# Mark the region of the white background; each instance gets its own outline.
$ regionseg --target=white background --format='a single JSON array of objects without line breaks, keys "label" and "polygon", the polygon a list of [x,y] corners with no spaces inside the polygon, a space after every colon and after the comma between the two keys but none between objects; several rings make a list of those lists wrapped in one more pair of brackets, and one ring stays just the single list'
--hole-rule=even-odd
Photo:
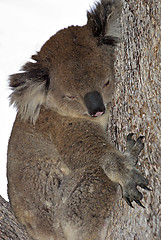
[{"label": "white background", "polygon": [[23,64],[29,60],[31,55],[36,53],[46,41],[60,29],[73,25],[82,25],[86,24],[86,12],[94,2],[94,0],[22,0],[0,0],[0,195],[7,199],[6,158],[8,141],[12,127],[16,112],[12,107],[9,107],[8,97],[10,93],[7,80],[9,75],[18,71]]}]

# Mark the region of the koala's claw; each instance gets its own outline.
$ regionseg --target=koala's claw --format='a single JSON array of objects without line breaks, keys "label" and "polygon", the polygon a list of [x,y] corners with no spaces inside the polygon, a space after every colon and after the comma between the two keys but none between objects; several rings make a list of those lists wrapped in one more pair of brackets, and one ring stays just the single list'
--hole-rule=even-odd
[{"label": "koala's claw", "polygon": [[[144,143],[142,141],[144,137],[145,136],[140,136],[136,141],[132,138],[134,134],[133,133],[129,133],[131,134],[128,134],[127,138],[126,149],[126,153],[130,154],[132,157],[137,158],[141,151],[144,147]],[[137,164],[137,161],[136,162]]]},{"label": "koala's claw", "polygon": [[146,136],[140,136],[137,140],[137,142],[142,143],[142,139],[146,138],[144,137]]},{"label": "koala's claw", "polygon": [[134,200],[137,204],[143,208],[145,208],[139,200]]},{"label": "koala's claw", "polygon": [[[128,205],[132,208],[134,208],[132,204],[132,203],[129,198],[124,198]],[[142,203],[138,200],[134,200],[137,204],[143,208],[145,208]]]},{"label": "koala's claw", "polygon": [[132,208],[134,208],[129,198],[127,197],[126,199],[124,196],[124,199],[128,205]]},{"label": "koala's claw", "polygon": [[130,141],[131,140],[133,135],[135,134],[133,133],[129,133],[127,137],[127,141]]},{"label": "koala's claw", "polygon": [[132,204],[133,200],[134,201],[140,206],[144,208],[144,207],[140,201],[141,201],[143,197],[142,193],[138,191],[136,187],[134,188],[132,188],[131,191],[125,193],[123,197],[124,199],[130,207],[134,208]]},{"label": "koala's claw", "polygon": [[152,191],[153,190],[147,187],[147,186],[143,184],[139,184],[140,187],[148,191]]},{"label": "koala's claw", "polygon": [[148,179],[147,179],[143,176],[142,175],[136,168],[133,168],[130,173],[129,178],[129,179],[126,184],[122,187],[123,191],[123,197],[129,206],[133,208],[132,202],[134,201],[140,206],[144,208],[144,207],[140,201],[144,198],[143,197],[142,193],[138,191],[137,186],[138,186],[146,190],[151,191],[151,190],[148,186],[149,182]]},{"label": "koala's claw", "polygon": [[134,134],[133,133],[129,133],[127,137],[126,150],[126,152],[130,152],[132,148],[135,144],[135,140],[133,139],[132,138]]}]

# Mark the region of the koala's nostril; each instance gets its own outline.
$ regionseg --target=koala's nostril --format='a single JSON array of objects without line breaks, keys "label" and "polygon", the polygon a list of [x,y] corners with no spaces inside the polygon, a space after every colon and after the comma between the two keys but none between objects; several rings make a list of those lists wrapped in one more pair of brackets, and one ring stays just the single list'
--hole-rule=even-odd
[{"label": "koala's nostril", "polygon": [[105,111],[105,108],[102,97],[100,93],[96,91],[92,91],[94,92],[89,92],[85,95],[84,100],[86,106],[90,115],[93,117],[95,117],[103,115]]}]

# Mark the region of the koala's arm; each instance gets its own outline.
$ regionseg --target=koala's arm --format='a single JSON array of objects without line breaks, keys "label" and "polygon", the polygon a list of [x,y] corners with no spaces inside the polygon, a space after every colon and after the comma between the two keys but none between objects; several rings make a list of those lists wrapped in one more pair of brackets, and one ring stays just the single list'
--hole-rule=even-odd
[{"label": "koala's arm", "polygon": [[137,163],[137,158],[144,146],[143,141],[142,143],[143,136],[139,137],[136,141],[132,139],[133,134],[129,134],[127,138],[127,143],[126,152],[123,154],[117,150],[113,150],[107,153],[103,158],[101,165],[106,174],[112,181],[120,184],[122,189],[123,195],[123,197],[130,206],[133,207],[132,205],[132,201],[134,201],[139,205],[143,207],[142,203],[140,201],[143,197],[142,193],[138,191],[137,186],[139,186],[147,190],[151,190],[147,187],[148,185],[148,180],[142,176],[142,175],[135,167]]},{"label": "koala's arm", "polygon": [[[79,169],[86,166],[91,165],[99,165],[104,171],[110,180],[121,185],[123,196],[127,203],[132,207],[131,201],[134,201],[141,206],[141,202],[140,202],[143,197],[141,193],[137,189],[137,185],[147,190],[151,190],[147,187],[148,185],[148,180],[143,177],[142,175],[135,167],[137,163],[137,158],[144,146],[142,141],[143,137],[138,138],[135,142],[132,137],[133,134],[129,134],[127,138],[127,142],[126,151],[124,154],[117,150],[107,139],[106,133],[99,126],[87,121],[76,122],[71,125],[67,124],[67,120],[65,127],[70,133],[71,138],[63,137],[63,144],[61,137],[61,142],[62,146],[65,146],[61,152],[61,156],[64,160],[66,165],[72,170]],[[71,146],[73,150],[71,159]],[[83,128],[86,123],[86,129]],[[61,136],[63,136],[63,132],[61,132]]]}]

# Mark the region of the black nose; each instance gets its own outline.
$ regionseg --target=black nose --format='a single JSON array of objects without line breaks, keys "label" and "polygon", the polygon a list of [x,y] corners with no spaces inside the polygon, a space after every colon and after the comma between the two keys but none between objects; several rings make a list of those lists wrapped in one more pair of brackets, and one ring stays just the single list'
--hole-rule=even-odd
[{"label": "black nose", "polygon": [[94,92],[89,92],[85,95],[84,100],[86,106],[90,115],[93,117],[95,117],[103,115],[105,112],[105,108],[102,97],[100,93],[96,91],[92,91]]}]

